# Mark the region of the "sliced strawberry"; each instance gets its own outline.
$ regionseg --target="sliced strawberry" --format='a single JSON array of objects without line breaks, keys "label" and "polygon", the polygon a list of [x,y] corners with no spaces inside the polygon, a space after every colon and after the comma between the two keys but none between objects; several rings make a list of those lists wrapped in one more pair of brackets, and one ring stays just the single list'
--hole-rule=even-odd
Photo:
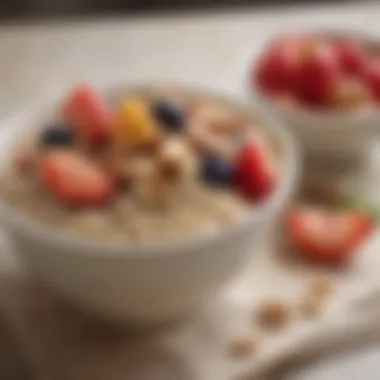
[{"label": "sliced strawberry", "polygon": [[115,184],[111,177],[99,166],[85,157],[73,152],[72,151],[52,151],[47,153],[41,160],[41,176],[44,186],[56,197],[62,202],[69,205],[78,206],[90,206],[105,203],[113,193]]},{"label": "sliced strawberry", "polygon": [[304,255],[317,261],[327,263],[340,263],[348,260],[358,247],[368,235],[373,226],[373,220],[367,215],[357,211],[334,211],[318,208],[304,208],[300,207],[291,209],[285,214],[285,230],[292,244]]},{"label": "sliced strawberry", "polygon": [[108,138],[109,134],[109,123],[111,111],[107,102],[102,95],[89,85],[81,84],[73,88],[73,90],[69,93],[62,106],[62,117],[64,121],[76,128],[76,133],[90,143],[98,143]]},{"label": "sliced strawberry", "polygon": [[234,181],[239,191],[247,198],[253,200],[258,200],[267,196],[274,188],[276,184],[276,173],[269,156],[262,141],[258,138],[249,140],[244,144],[238,153],[236,159],[234,171]]}]

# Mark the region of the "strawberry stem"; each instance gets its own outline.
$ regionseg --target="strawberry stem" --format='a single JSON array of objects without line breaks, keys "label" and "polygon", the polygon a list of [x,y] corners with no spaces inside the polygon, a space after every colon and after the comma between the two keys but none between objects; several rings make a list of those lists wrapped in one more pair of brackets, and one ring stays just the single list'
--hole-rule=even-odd
[{"label": "strawberry stem", "polygon": [[341,199],[338,201],[337,208],[345,210],[356,210],[364,213],[376,220],[380,219],[380,211],[379,206],[375,204],[375,202],[360,194],[356,193],[357,194],[351,193],[347,193],[342,195]]}]

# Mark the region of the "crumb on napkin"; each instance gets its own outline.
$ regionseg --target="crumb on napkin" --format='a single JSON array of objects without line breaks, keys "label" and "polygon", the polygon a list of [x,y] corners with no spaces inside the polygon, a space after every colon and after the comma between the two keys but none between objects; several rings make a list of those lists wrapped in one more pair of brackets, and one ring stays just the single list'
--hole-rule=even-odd
[{"label": "crumb on napkin", "polygon": [[331,278],[327,276],[321,276],[314,280],[310,286],[310,294],[314,295],[317,297],[325,297],[331,294],[331,293],[333,289],[333,282]]},{"label": "crumb on napkin", "polygon": [[320,315],[323,311],[326,305],[327,297],[332,293],[333,289],[333,282],[331,278],[327,276],[320,276],[313,281],[307,291],[305,295],[300,299],[299,307],[301,315],[308,318],[313,317]]},{"label": "crumb on napkin", "polygon": [[307,295],[301,299],[299,306],[301,315],[307,318],[311,318],[320,315],[323,311],[325,304],[324,300],[322,298],[318,297],[312,296],[308,294],[309,295]]},{"label": "crumb on napkin", "polygon": [[263,300],[259,306],[257,314],[258,319],[261,325],[270,328],[279,328],[285,326],[289,322],[291,314],[291,309],[287,302],[279,298],[268,298]]},{"label": "crumb on napkin", "polygon": [[260,342],[259,338],[256,334],[252,333],[247,333],[233,338],[229,345],[229,351],[232,356],[238,358],[243,358],[249,356],[254,353],[257,349]]}]

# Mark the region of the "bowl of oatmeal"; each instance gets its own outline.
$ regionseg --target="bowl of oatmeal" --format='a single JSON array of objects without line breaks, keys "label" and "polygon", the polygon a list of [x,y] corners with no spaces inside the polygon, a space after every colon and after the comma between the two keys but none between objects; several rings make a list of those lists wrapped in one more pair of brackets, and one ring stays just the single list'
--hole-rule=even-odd
[{"label": "bowl of oatmeal", "polygon": [[111,320],[149,323],[163,321],[186,314],[212,295],[255,253],[264,232],[282,208],[294,187],[297,171],[296,150],[292,139],[282,125],[262,114],[225,97],[208,92],[179,87],[140,86],[125,86],[99,89],[87,84],[79,84],[57,100],[42,101],[2,124],[0,129],[1,153],[1,217],[15,250],[29,269],[43,282],[84,310]]}]

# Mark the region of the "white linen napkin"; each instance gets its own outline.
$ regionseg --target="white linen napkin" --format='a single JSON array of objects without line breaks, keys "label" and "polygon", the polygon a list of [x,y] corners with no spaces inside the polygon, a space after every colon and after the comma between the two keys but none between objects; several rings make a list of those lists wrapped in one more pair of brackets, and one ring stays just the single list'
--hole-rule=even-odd
[{"label": "white linen napkin", "polygon": [[[332,296],[324,315],[311,321],[305,321],[296,316],[289,326],[275,333],[262,332],[252,321],[256,303],[267,296],[276,295],[288,301],[292,307],[296,305],[305,288],[316,276],[325,273],[324,269],[289,259],[283,250],[271,246],[252,257],[252,263],[226,291],[223,295],[201,311],[178,324],[143,332],[136,332],[107,325],[76,312],[48,290],[36,284],[19,272],[17,265],[4,267],[0,287],[3,309],[32,356],[38,370],[47,379],[116,380],[128,378],[153,380],[204,379],[229,379],[241,377],[254,379],[256,375],[270,374],[270,370],[287,365],[295,360],[306,358],[327,349],[333,349],[360,339],[376,337],[380,330],[380,303],[377,298],[379,262],[378,247],[380,243],[380,237],[376,237],[358,256],[356,262],[342,272],[329,272],[336,282]],[[256,331],[262,340],[257,352],[245,359],[231,358],[228,346],[234,337]]]}]

